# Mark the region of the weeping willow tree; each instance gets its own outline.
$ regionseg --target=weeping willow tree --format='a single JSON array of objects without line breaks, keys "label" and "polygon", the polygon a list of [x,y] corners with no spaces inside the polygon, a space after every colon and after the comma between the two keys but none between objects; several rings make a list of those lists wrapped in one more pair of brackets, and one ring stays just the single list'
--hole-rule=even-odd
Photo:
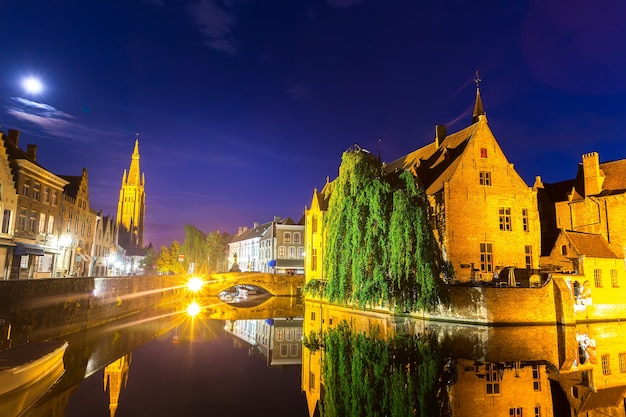
[{"label": "weeping willow tree", "polygon": [[447,294],[442,276],[451,274],[451,269],[443,258],[428,221],[428,202],[423,188],[419,187],[416,178],[408,172],[394,173],[385,173],[382,164],[368,152],[357,147],[343,153],[339,176],[334,182],[324,226],[327,237],[323,266],[326,283],[322,295],[331,302],[352,303],[363,307],[382,305],[404,311],[412,311],[432,308],[439,303],[447,301]]}]

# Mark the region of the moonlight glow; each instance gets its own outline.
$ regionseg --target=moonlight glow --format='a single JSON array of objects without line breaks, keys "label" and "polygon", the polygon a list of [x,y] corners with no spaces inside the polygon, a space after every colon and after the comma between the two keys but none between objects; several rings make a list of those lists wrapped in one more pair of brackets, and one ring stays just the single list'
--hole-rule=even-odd
[{"label": "moonlight glow", "polygon": [[26,92],[33,94],[37,94],[43,91],[43,85],[39,79],[31,76],[26,78],[22,80],[22,85]]}]

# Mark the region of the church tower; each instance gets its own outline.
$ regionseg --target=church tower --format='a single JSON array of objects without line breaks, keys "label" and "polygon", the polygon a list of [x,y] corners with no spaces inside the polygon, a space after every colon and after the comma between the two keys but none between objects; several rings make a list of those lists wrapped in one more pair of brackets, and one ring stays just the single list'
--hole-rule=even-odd
[{"label": "church tower", "polygon": [[118,243],[126,250],[143,249],[143,240],[145,209],[145,190],[144,192],[145,181],[144,174],[140,174],[140,167],[139,142],[137,137],[131,159],[131,163],[128,172],[124,170],[118,203],[117,220],[119,235]]}]

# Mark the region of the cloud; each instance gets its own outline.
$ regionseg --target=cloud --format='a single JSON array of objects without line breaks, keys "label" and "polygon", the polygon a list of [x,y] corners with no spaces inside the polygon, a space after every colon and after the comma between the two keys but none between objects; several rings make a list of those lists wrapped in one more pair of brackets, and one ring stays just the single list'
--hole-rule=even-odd
[{"label": "cloud", "polygon": [[96,129],[86,127],[76,120],[74,116],[59,110],[50,105],[33,101],[18,97],[11,97],[11,106],[7,109],[7,113],[20,120],[26,121],[38,126],[53,139],[60,141],[83,142],[89,142],[99,137],[104,137],[111,136],[111,132],[106,132]]},{"label": "cloud", "polygon": [[295,84],[290,87],[286,90],[289,95],[290,95],[292,99],[296,100],[301,99],[306,99],[310,98],[310,87],[302,84]]},{"label": "cloud", "polygon": [[232,55],[237,55],[239,48],[233,36],[232,30],[236,22],[234,12],[225,8],[234,6],[236,2],[225,2],[223,7],[213,0],[200,0],[193,3],[188,6],[188,13],[191,16],[205,38],[205,45],[211,49],[217,50]]},{"label": "cloud", "polygon": [[332,7],[341,8],[348,8],[359,5],[364,1],[362,0],[327,0],[327,3],[331,5]]}]

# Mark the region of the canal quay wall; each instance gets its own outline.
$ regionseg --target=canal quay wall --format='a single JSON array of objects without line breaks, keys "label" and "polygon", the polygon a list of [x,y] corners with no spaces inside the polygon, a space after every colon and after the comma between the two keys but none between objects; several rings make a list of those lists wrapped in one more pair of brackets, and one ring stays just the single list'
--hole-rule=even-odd
[{"label": "canal quay wall", "polygon": [[32,340],[43,340],[67,335],[78,331],[108,323],[117,319],[160,308],[180,309],[180,300],[186,284],[183,277],[174,275],[170,276],[127,276],[100,278],[96,277],[60,278],[29,280],[8,280],[0,281],[0,348],[4,348],[9,342],[14,345]]}]

